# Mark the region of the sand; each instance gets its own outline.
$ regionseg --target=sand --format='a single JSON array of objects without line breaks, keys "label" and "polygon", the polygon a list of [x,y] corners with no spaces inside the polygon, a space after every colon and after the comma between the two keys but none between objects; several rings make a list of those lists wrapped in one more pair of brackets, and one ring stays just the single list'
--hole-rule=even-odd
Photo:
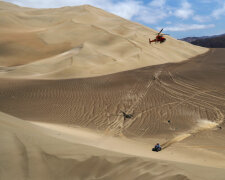
[{"label": "sand", "polygon": [[[40,10],[20,7],[8,3],[0,2],[0,13],[7,17],[0,28],[0,34],[5,36],[0,41],[0,49],[1,53],[0,66],[0,179],[68,179],[96,179],[100,180],[117,179],[135,179],[178,180],[189,179],[197,180],[214,179],[223,180],[225,176],[225,123],[225,72],[225,49],[207,49],[199,47],[168,37],[167,42],[163,44],[148,44],[148,37],[153,35],[155,31],[136,23],[131,22],[99,9],[90,6],[70,7]],[[163,151],[157,153],[150,151],[157,141],[162,145]],[[133,118],[123,120],[120,110],[133,114]]]},{"label": "sand", "polygon": [[91,6],[66,7],[59,9],[34,9],[17,7],[0,1],[2,9],[1,14],[0,35],[2,38],[0,40],[0,58],[1,76],[12,77],[51,79],[56,79],[80,77],[90,77],[104,75],[152,65],[163,64],[169,62],[178,62],[205,52],[209,49],[191,45],[183,41],[179,41],[167,35],[167,42],[163,44],[149,44],[149,38],[154,39],[157,32],[140,24],[129,21]]},{"label": "sand", "polygon": [[[0,169],[0,175],[1,179],[16,179],[20,180],[27,179],[113,179],[177,179],[223,179],[224,175],[224,167],[217,167],[213,165],[213,158],[215,161],[215,155],[206,160],[212,160],[208,164],[201,165],[191,164],[194,162],[199,162],[200,157],[191,162],[187,162],[189,157],[185,157],[183,162],[174,161],[179,154],[175,155],[170,151],[163,151],[162,154],[156,154],[148,150],[150,144],[138,143],[129,139],[119,139],[111,137],[107,137],[84,129],[80,129],[64,127],[57,125],[30,123],[8,115],[1,113],[0,123],[1,121],[0,132],[1,136],[0,143],[5,145],[0,148],[0,156],[1,160]],[[117,152],[103,148],[103,146],[109,147],[108,144],[115,142],[113,148],[117,148]],[[95,144],[84,145],[89,140],[95,141]],[[134,148],[131,152],[125,150],[132,147]],[[205,152],[199,152],[200,155]]]}]

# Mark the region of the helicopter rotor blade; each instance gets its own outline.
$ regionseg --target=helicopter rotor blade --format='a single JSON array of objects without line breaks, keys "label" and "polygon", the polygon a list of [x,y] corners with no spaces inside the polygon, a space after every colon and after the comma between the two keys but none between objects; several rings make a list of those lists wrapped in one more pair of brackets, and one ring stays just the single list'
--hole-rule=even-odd
[{"label": "helicopter rotor blade", "polygon": [[158,35],[163,31],[163,27],[158,34]]}]

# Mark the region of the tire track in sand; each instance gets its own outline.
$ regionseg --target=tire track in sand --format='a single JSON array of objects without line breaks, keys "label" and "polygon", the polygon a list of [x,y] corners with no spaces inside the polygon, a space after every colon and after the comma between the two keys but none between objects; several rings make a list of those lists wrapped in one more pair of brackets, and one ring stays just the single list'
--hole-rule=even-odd
[{"label": "tire track in sand", "polygon": [[[147,84],[143,87],[143,84],[140,79],[139,79],[137,83],[129,90],[126,96],[122,98],[121,103],[122,104],[126,107],[128,106],[129,107],[126,111],[127,114],[131,114],[138,106],[142,101],[148,92],[153,83],[152,79],[148,79]],[[139,114],[133,118],[129,119],[130,120],[125,120],[123,116],[118,116],[114,118],[112,123],[109,124],[107,130],[106,128],[106,132],[109,132],[115,135],[123,136],[123,131],[130,127],[137,118],[140,117],[140,114]],[[161,73],[160,71],[159,74]]]},{"label": "tire track in sand", "polygon": [[[168,73],[174,83],[179,86],[182,87],[181,89],[192,92],[192,95],[190,96],[183,94],[182,94],[178,92],[172,88],[167,83],[166,85],[162,82],[163,87],[164,85],[165,90],[169,92],[173,95],[175,94],[179,96],[184,96],[187,98],[179,98],[177,99],[182,100],[174,107],[176,107],[180,104],[185,103],[185,102],[190,104],[199,108],[200,107],[214,111],[216,118],[215,122],[207,120],[197,120],[197,122],[195,126],[191,129],[178,135],[162,144],[162,148],[164,149],[168,147],[177,142],[179,142],[193,135],[194,134],[201,132],[201,131],[210,130],[218,126],[222,123],[223,123],[225,117],[221,110],[214,105],[210,104],[210,102],[207,102],[199,98],[197,98],[197,96],[202,95],[213,98],[211,101],[218,99],[222,100],[224,99],[213,95],[206,93],[211,91],[202,91],[198,90],[199,88],[193,85],[188,84],[183,81],[176,80],[176,78],[171,74],[173,73],[169,72]],[[176,98],[176,96],[173,97]]]}]

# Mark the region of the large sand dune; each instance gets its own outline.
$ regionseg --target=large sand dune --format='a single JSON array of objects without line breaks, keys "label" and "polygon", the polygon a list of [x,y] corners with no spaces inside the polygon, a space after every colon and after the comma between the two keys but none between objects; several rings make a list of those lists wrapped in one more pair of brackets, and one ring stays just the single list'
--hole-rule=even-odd
[{"label": "large sand dune", "polygon": [[[44,163],[46,168],[40,170],[43,178],[48,179],[54,179],[56,172],[47,166],[55,166],[60,178],[64,176],[68,178],[73,177],[80,179],[91,179],[92,175],[104,179],[122,179],[126,178],[133,179],[137,178],[144,179],[154,178],[159,179],[223,179],[225,170],[224,115],[225,97],[224,90],[225,86],[224,81],[225,73],[223,67],[224,50],[212,50],[206,54],[178,64],[161,65],[99,77],[82,79],[54,80],[1,79],[0,86],[0,109],[4,112],[28,121],[44,128],[34,131],[29,124],[23,124],[27,129],[20,130],[14,119],[9,126],[16,126],[17,133],[26,133],[27,138],[38,133],[39,140],[48,143],[44,145],[35,144],[35,148],[54,148],[54,153],[47,151],[48,156],[38,154],[44,159],[30,159],[30,163]],[[74,150],[67,150],[71,145],[67,144],[61,148],[61,143],[67,143],[80,147],[78,154],[88,159],[80,161]],[[134,114],[134,118],[124,121],[123,117],[113,115],[118,115],[121,109]],[[165,149],[159,154],[152,153],[151,148],[156,142],[160,142]],[[13,157],[7,160],[7,164],[12,164],[11,170],[22,174],[14,165]],[[28,172],[32,178],[41,174],[30,168]],[[92,129],[93,133],[88,133],[84,130],[75,129],[79,127]],[[17,152],[14,142],[5,140],[2,144],[10,142],[13,149]],[[76,160],[64,160],[60,154],[64,154],[67,158],[71,156]],[[101,156],[106,153],[112,159],[109,161]],[[79,171],[72,170],[68,172],[68,168],[75,168],[81,166]],[[61,139],[53,143],[49,136]],[[94,171],[90,163],[99,164]],[[84,176],[81,172],[85,173],[87,169],[92,169]],[[3,139],[8,138],[8,134],[3,134]],[[91,150],[87,147],[79,144],[91,146]],[[26,151],[18,154],[30,154]],[[110,150],[121,154],[107,152]],[[0,126],[5,129],[3,122]],[[40,135],[44,131],[48,134]],[[140,159],[129,156],[142,157]],[[5,177],[10,177],[6,172]],[[117,139],[111,139],[114,135]],[[35,153],[36,149],[30,152]],[[16,162],[23,162],[22,159]],[[98,151],[98,156],[94,155]],[[124,154],[129,157],[124,158]]]},{"label": "large sand dune", "polygon": [[185,42],[176,40],[168,36],[165,44],[158,45],[156,44],[149,45],[148,38],[155,38],[156,31],[139,24],[131,22],[99,9],[90,6],[68,7],[57,9],[50,9],[40,10],[17,7],[0,1],[1,11],[0,41],[0,64],[2,73],[5,71],[9,73],[1,75],[28,78],[49,78],[53,79],[58,78],[86,77],[103,75],[151,65],[161,64],[169,62],[178,62],[205,52],[209,49],[194,46]]},{"label": "large sand dune", "polygon": [[[19,7],[8,3],[0,2],[0,41],[0,179],[65,179],[94,180],[123,179],[139,179],[184,180],[191,179],[200,180],[210,179],[223,180],[225,176],[225,122],[225,53],[224,49],[207,49],[191,45],[168,37],[167,43],[148,45],[148,37],[154,38],[155,31],[136,23],[131,22],[99,9],[90,6],[68,7],[57,9],[35,9]],[[162,152],[155,153],[150,150],[156,142],[160,142],[163,148]],[[121,115],[121,110],[134,115],[131,119],[124,119]]]}]

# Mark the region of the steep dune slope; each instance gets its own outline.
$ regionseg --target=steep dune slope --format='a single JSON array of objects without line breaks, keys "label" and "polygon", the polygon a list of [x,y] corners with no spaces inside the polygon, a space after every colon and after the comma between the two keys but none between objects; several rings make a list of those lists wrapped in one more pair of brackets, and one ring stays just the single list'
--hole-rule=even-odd
[{"label": "steep dune slope", "polygon": [[[0,59],[0,64],[2,71],[8,73],[1,73],[2,76],[24,77],[37,78],[66,78],[95,76],[117,72],[152,65],[161,64],[169,62],[178,62],[197,55],[206,52],[206,48],[197,47],[181,41],[176,40],[168,36],[166,43],[149,45],[148,38],[154,38],[156,31],[136,23],[131,22],[97,8],[89,6],[67,7],[56,9],[32,9],[13,6],[7,3],[0,2],[2,7],[0,11],[1,16],[0,36],[1,34],[0,47],[1,54]],[[58,55],[67,52],[67,56],[61,55],[59,60],[62,64],[60,69],[52,70],[52,64],[56,58],[58,60]],[[68,58],[71,62],[70,66],[65,66],[63,61],[68,61]],[[43,64],[47,70],[49,68],[48,72],[42,71]],[[16,66],[12,69],[4,68],[6,66]],[[75,48],[76,53],[72,53]],[[39,62],[32,63],[34,60]],[[44,59],[48,57],[52,58]]]},{"label": "steep dune slope", "polygon": [[[148,44],[148,38],[154,38],[156,31],[150,29],[139,24],[131,22],[99,9],[90,6],[68,7],[57,9],[36,9],[20,7],[0,1],[0,146],[0,179],[54,179],[96,179],[107,180],[122,179],[190,180],[224,179],[225,173],[225,91],[225,74],[224,49],[208,49],[199,47],[168,37],[164,44]],[[150,150],[157,141],[163,146],[163,151],[157,153]],[[133,114],[133,118],[123,118],[121,111]]]}]

